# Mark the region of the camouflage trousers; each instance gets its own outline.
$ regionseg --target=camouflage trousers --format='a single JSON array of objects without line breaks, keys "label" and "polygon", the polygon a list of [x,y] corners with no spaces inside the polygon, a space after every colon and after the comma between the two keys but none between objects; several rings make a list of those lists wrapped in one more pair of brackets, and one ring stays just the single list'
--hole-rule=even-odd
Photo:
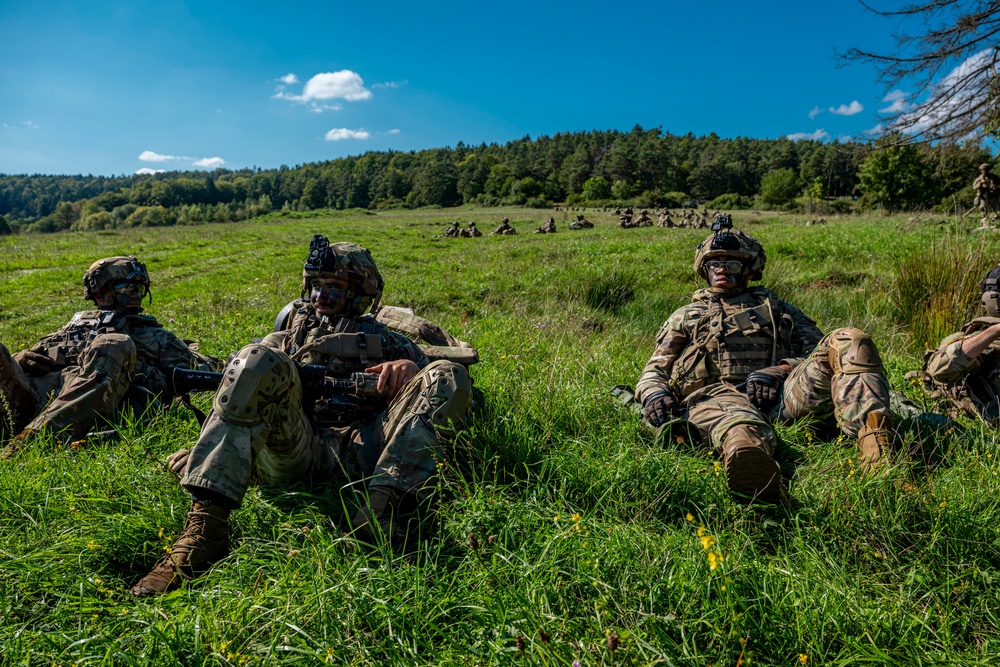
[{"label": "camouflage trousers", "polygon": [[32,377],[25,373],[13,359],[6,348],[0,347],[0,386],[11,406],[9,423],[16,432],[25,427],[34,431],[48,430],[53,433],[63,433],[75,439],[84,437],[96,424],[111,420],[128,391],[136,362],[136,346],[129,336],[121,334],[102,334],[95,337],[80,355],[79,364],[39,377]]},{"label": "camouflage trousers", "polygon": [[[422,369],[399,393],[385,410],[373,417],[345,428],[316,427],[302,408],[302,386],[294,363],[283,353],[256,344],[243,348],[227,367],[225,380],[215,399],[213,409],[191,451],[181,484],[194,493],[203,488],[241,503],[250,484],[279,485],[309,480],[362,479],[369,487],[388,486],[402,493],[420,493],[437,472],[437,466],[447,455],[456,430],[460,428],[471,400],[472,382],[465,367],[448,361],[437,361]],[[240,373],[229,373],[243,366]]]},{"label": "camouflage trousers", "polygon": [[687,419],[701,431],[703,438],[717,448],[722,447],[730,430],[737,425],[746,424],[771,454],[777,439],[770,423],[782,423],[808,416],[823,419],[833,416],[841,430],[849,436],[856,436],[869,412],[878,410],[889,414],[889,388],[880,357],[870,337],[861,330],[844,327],[824,337],[807,360],[795,367],[782,386],[780,400],[771,413],[765,414],[752,405],[748,397],[731,385],[719,383],[699,390],[687,398]]}]

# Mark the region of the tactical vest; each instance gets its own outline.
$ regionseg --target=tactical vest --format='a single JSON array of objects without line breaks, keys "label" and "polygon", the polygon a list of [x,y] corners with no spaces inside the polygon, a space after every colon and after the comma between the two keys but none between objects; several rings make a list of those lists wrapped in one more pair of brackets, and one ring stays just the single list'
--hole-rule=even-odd
[{"label": "tactical vest", "polygon": [[363,371],[386,360],[379,323],[367,316],[356,320],[351,318],[338,318],[330,324],[318,322],[312,309],[303,307],[291,313],[288,324],[289,338],[284,348],[293,360],[306,364],[324,364],[332,376],[345,376],[353,372]]},{"label": "tactical vest", "polygon": [[712,298],[707,305],[707,310],[691,310],[685,323],[691,332],[691,341],[680,354],[672,367],[670,386],[678,395],[686,396],[707,385],[720,381],[735,384],[743,382],[749,373],[775,364],[790,355],[792,346],[791,336],[795,321],[781,306],[781,301],[769,293],[748,291],[732,299]]},{"label": "tactical vest", "polygon": [[[907,373],[904,377],[912,380],[917,379],[931,399],[944,399],[948,404],[948,415],[954,418],[962,414],[992,422],[1000,421],[1000,399],[997,392],[997,386],[1000,381],[1000,350],[993,343],[977,357],[978,368],[972,370],[957,382],[950,384],[938,383],[927,371],[927,364],[936,350],[926,350],[923,356],[924,363],[921,370]],[[964,336],[970,336],[1000,322],[1000,317],[978,317],[967,324],[961,330]]]},{"label": "tactical vest", "polygon": [[128,335],[135,327],[156,327],[160,326],[154,317],[146,315],[125,315],[111,310],[89,310],[77,312],[69,322],[56,332],[42,339],[39,345],[43,347],[50,358],[62,367],[78,364],[81,353],[97,335],[108,333],[120,333]]}]

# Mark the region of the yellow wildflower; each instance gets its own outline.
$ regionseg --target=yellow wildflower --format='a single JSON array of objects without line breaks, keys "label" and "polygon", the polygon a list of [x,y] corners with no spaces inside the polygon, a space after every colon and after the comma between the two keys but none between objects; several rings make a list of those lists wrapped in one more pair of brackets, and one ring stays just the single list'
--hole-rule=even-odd
[{"label": "yellow wildflower", "polygon": [[715,544],[716,540],[714,536],[710,535],[705,535],[699,538],[704,550],[708,550]]},{"label": "yellow wildflower", "polygon": [[582,520],[582,516],[578,513],[573,513],[575,514],[572,514],[571,518],[574,523],[578,523]]},{"label": "yellow wildflower", "polygon": [[687,513],[685,517],[687,521],[692,522],[694,521],[694,517],[690,512],[688,513]]},{"label": "yellow wildflower", "polygon": [[719,554],[713,551],[709,551],[708,556],[710,570],[714,571],[724,560],[721,554]]},{"label": "yellow wildflower", "polygon": [[800,666],[801,665],[806,665],[808,662],[809,656],[806,654],[802,654],[800,653],[798,657],[799,657]]}]

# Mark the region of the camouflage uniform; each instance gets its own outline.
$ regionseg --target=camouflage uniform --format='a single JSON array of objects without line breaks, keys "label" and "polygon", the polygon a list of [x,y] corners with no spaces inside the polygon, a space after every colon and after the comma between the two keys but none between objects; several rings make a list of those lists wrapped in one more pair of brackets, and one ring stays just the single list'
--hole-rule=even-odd
[{"label": "camouflage uniform", "polygon": [[445,237],[452,238],[456,238],[462,236],[462,229],[461,231],[458,221],[452,223],[452,225],[447,228],[444,234]]},{"label": "camouflage uniform", "polygon": [[[694,293],[691,304],[675,311],[659,331],[656,348],[636,388],[640,403],[654,391],[667,390],[683,401],[689,412],[688,417],[716,447],[721,447],[729,428],[736,424],[752,424],[761,428],[772,448],[775,440],[770,421],[787,422],[806,416],[834,417],[844,433],[856,437],[870,411],[880,409],[888,411],[889,391],[882,364],[870,338],[859,329],[843,328],[825,336],[808,316],[762,287],[750,287],[722,295],[707,287]],[[779,404],[766,416],[751,404],[746,394],[735,389],[751,371],[785,362],[794,369],[783,384]],[[778,341],[773,340],[773,322],[779,327]]]},{"label": "camouflage uniform", "polygon": [[556,226],[554,218],[550,217],[547,222],[540,226],[534,233],[556,233]]},{"label": "camouflage uniform", "polygon": [[[368,250],[347,242],[330,245],[324,236],[315,235],[303,273],[303,296],[310,293],[310,301],[299,301],[285,328],[243,348],[228,364],[211,413],[191,451],[178,451],[168,463],[194,497],[185,530],[171,549],[131,591],[140,598],[176,588],[182,580],[195,577],[228,551],[228,517],[231,510],[241,504],[249,484],[279,485],[312,479],[323,481],[357,479],[365,482],[368,500],[351,520],[356,539],[372,543],[380,533],[396,548],[406,546],[404,507],[414,507],[426,492],[471,402],[472,382],[464,365],[446,360],[430,361],[418,345],[365,313],[377,311],[384,283]],[[388,403],[362,403],[372,410],[329,419],[323,400],[304,402],[299,364],[323,365],[326,377],[340,378],[395,360],[411,360],[419,370]],[[342,280],[348,287],[338,293],[334,319],[317,314],[316,305],[330,287],[323,287],[322,279]],[[402,322],[400,311],[388,315]]]},{"label": "camouflage uniform", "polygon": [[973,187],[976,193],[976,202],[985,221],[992,212],[996,209],[998,204],[997,197],[1000,196],[1000,183],[996,177],[989,171],[989,164],[983,163],[979,169],[981,171],[973,183]]},{"label": "camouflage uniform", "polygon": [[[8,411],[0,400],[1,430],[30,433],[46,430],[73,439],[83,438],[96,424],[108,422],[126,405],[130,394],[137,399],[132,405],[139,411],[156,397],[165,402],[173,398],[168,380],[173,368],[214,370],[214,360],[194,353],[186,343],[161,326],[154,317],[142,314],[129,314],[113,310],[80,311],[61,329],[44,337],[31,349],[12,355],[0,344],[0,389],[7,398]],[[102,262],[124,262],[135,258],[110,258]]]},{"label": "camouflage uniform", "polygon": [[914,374],[932,398],[945,400],[949,406],[949,412],[953,417],[963,414],[995,423],[1000,420],[1000,341],[995,341],[976,357],[969,357],[962,350],[962,341],[994,324],[1000,323],[1000,317],[987,316],[978,318],[964,325],[961,331],[945,337],[936,350],[925,352],[923,370]]},{"label": "camouflage uniform", "polygon": [[[739,494],[787,503],[778,465],[773,459],[776,438],[771,422],[786,422],[809,415],[824,418],[832,416],[845,434],[858,437],[864,456],[873,464],[886,444],[892,420],[889,416],[889,389],[881,360],[871,339],[859,329],[843,328],[825,336],[807,316],[763,287],[745,287],[748,280],[761,278],[766,258],[761,245],[745,234],[724,232],[704,240],[696,254],[695,271],[707,278],[707,259],[737,259],[743,264],[737,288],[704,288],[693,293],[692,303],[675,311],[658,333],[656,347],[636,387],[636,397],[646,410],[647,419],[665,420],[661,411],[668,409],[677,417],[684,417],[723,457],[730,489]],[[764,411],[751,398],[750,382],[763,382],[774,390],[774,406]],[[650,421],[658,433],[667,425]]]},{"label": "camouflage uniform", "polygon": [[502,221],[494,231],[491,235],[516,235],[517,233],[515,229],[509,224],[509,220],[505,217]]},{"label": "camouflage uniform", "polygon": [[[189,455],[182,485],[195,492],[205,488],[240,504],[250,482],[266,485],[289,483],[307,478],[326,480],[342,476],[367,478],[369,487],[388,486],[402,494],[420,493],[436,471],[437,464],[446,453],[445,441],[463,417],[471,395],[469,375],[463,366],[445,360],[430,364],[421,349],[404,336],[390,331],[370,317],[340,319],[332,328],[322,326],[311,305],[305,305],[294,314],[288,331],[270,334],[259,343],[246,346],[230,361],[211,413]],[[334,376],[344,377],[379,363],[398,359],[412,359],[422,370],[386,408],[372,416],[340,428],[325,428],[320,417],[302,406],[302,385],[294,362],[325,365]]]}]

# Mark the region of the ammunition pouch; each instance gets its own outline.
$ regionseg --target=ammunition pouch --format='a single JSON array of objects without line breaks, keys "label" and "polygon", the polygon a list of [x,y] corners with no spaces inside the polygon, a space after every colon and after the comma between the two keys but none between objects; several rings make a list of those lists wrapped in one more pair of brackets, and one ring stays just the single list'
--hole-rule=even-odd
[{"label": "ammunition pouch", "polygon": [[379,334],[355,333],[332,333],[318,337],[295,352],[291,359],[305,363],[307,359],[320,359],[324,361],[330,373],[334,375],[366,368],[379,364],[383,361],[382,338]]}]

